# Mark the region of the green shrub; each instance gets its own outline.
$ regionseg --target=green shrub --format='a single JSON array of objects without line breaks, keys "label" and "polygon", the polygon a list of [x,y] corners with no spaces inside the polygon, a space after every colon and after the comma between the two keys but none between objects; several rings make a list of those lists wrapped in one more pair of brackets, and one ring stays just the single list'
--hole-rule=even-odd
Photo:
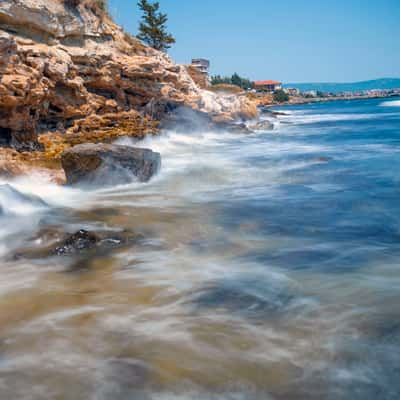
[{"label": "green shrub", "polygon": [[289,97],[287,93],[286,93],[282,90],[276,90],[273,95],[273,99],[275,102],[279,102],[279,103],[283,102],[287,102],[289,99]]},{"label": "green shrub", "polygon": [[106,11],[107,9],[107,0],[64,0],[65,4],[72,7],[76,7],[81,4],[85,4],[87,6],[92,8],[93,9],[97,9],[102,11]]},{"label": "green shrub", "polygon": [[250,80],[246,78],[244,78],[240,76],[236,73],[235,73],[230,77],[223,77],[219,75],[212,76],[211,79],[211,83],[213,86],[222,84],[233,85],[238,86],[245,90],[254,88],[254,83]]},{"label": "green shrub", "polygon": [[98,5],[99,7],[102,11],[106,11],[107,9],[107,0],[97,0]]}]

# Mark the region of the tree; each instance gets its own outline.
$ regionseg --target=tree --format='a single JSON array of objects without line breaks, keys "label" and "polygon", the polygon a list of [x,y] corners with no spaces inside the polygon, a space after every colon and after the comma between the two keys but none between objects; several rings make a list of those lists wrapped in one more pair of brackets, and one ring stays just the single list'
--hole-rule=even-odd
[{"label": "tree", "polygon": [[276,102],[282,103],[283,102],[287,102],[289,99],[289,97],[287,93],[282,90],[278,90],[274,92],[273,96],[273,100]]},{"label": "tree", "polygon": [[139,31],[137,38],[157,50],[164,51],[168,50],[175,41],[174,37],[166,31],[166,22],[169,20],[166,14],[159,12],[159,2],[151,3],[147,0],[139,0],[138,5],[143,12],[142,21],[139,27]]},{"label": "tree", "polygon": [[212,85],[223,84],[229,84],[238,86],[245,90],[254,88],[254,83],[248,79],[244,78],[240,76],[236,73],[235,73],[230,77],[221,77],[220,75],[216,75],[211,77],[211,83]]}]

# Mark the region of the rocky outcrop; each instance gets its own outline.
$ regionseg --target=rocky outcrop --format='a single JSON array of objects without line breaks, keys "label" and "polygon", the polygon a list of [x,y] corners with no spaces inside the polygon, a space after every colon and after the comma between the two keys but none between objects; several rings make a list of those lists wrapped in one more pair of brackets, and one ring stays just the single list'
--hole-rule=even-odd
[{"label": "rocky outcrop", "polygon": [[153,107],[155,102],[178,106],[183,105],[194,110],[208,113],[217,120],[230,121],[239,118],[252,118],[258,113],[254,103],[244,96],[222,96],[200,89],[195,83],[184,66],[177,65],[165,54],[144,46],[135,39],[124,33],[97,5],[97,0],[82,0],[78,2],[63,0],[1,0],[0,5],[0,146],[11,146],[21,151],[47,149],[47,145],[38,138],[39,134],[55,132],[61,134],[88,135],[88,141],[103,141],[104,137],[98,137],[92,133],[106,129],[110,136],[135,134],[135,128],[141,121],[140,130],[154,131],[155,127],[153,120],[163,118],[159,109]]},{"label": "rocky outcrop", "polygon": [[268,120],[262,120],[248,126],[249,128],[250,129],[254,131],[262,131],[273,130],[274,128],[274,123]]},{"label": "rocky outcrop", "polygon": [[190,76],[199,88],[205,89],[209,88],[210,84],[209,80],[207,75],[201,72],[195,67],[192,65],[187,65],[186,68]]},{"label": "rocky outcrop", "polygon": [[61,159],[67,180],[67,184],[72,185],[76,184],[95,185],[99,185],[103,186],[111,184],[122,183],[128,183],[135,179],[141,182],[147,182],[153,175],[157,173],[161,165],[161,158],[160,154],[147,149],[124,146],[104,144],[89,144],[89,143],[72,147],[63,154]]},{"label": "rocky outcrop", "polygon": [[[73,233],[69,233],[65,234],[63,230],[56,227],[47,227],[38,232],[35,236],[29,239],[26,246],[17,250],[11,257],[11,259],[41,259],[54,256],[77,256],[84,254],[85,258],[92,256],[105,255],[117,248],[128,246],[133,246],[139,244],[145,238],[141,235],[127,230],[120,231],[108,230],[88,230],[82,229]],[[79,264],[73,269],[79,269]]]},{"label": "rocky outcrop", "polygon": [[104,253],[116,248],[137,243],[142,237],[142,236],[125,231],[119,232],[111,232],[105,231],[93,232],[82,229],[72,234],[68,235],[59,243],[51,253],[60,256],[65,256],[77,254],[87,251],[94,250],[98,252]]}]

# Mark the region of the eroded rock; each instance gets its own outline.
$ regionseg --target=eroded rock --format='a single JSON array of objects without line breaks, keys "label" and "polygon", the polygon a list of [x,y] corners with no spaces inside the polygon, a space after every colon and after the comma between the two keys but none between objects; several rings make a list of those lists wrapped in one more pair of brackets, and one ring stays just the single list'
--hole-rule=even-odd
[{"label": "eroded rock", "polygon": [[107,252],[119,247],[133,243],[140,239],[140,236],[132,234],[128,232],[93,232],[82,229],[73,234],[67,235],[55,248],[52,253],[58,256],[65,256],[79,254],[87,251],[94,250],[97,252]]},{"label": "eroded rock", "polygon": [[[256,105],[245,96],[221,96],[198,87],[185,67],[176,64],[165,54],[147,47],[128,35],[97,7],[95,1],[83,0],[76,2],[56,0],[1,0],[0,6],[0,146],[11,146],[21,151],[43,150],[37,134],[52,132],[82,134],[83,141],[99,141],[96,135],[91,134],[105,129],[128,135],[133,132],[132,125],[144,131],[153,124],[141,124],[137,121],[145,111],[151,117],[158,120],[163,111],[161,107],[151,112],[153,102],[182,105],[197,111],[208,113],[212,119],[230,121],[242,118],[254,118],[257,114]],[[122,115],[129,116],[125,124],[119,124]],[[59,154],[52,149],[50,153],[56,158]],[[112,137],[114,132],[107,132]]]},{"label": "eroded rock", "polygon": [[105,186],[120,183],[128,183],[136,179],[141,182],[148,182],[152,176],[158,172],[161,166],[161,158],[160,154],[148,149],[136,148],[126,146],[103,144],[83,144],[74,147],[66,151],[62,156],[62,165],[66,175],[67,184],[72,185],[80,184]]},{"label": "eroded rock", "polygon": [[271,121],[267,120],[261,120],[254,124],[250,125],[249,124],[249,129],[256,131],[265,131],[272,130],[274,129],[274,125]]}]

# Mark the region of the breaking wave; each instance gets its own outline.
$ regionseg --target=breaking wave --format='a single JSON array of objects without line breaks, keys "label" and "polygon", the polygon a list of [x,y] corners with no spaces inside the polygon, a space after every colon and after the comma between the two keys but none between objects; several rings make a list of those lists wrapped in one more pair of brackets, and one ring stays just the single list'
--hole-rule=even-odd
[{"label": "breaking wave", "polygon": [[380,103],[380,106],[391,107],[400,107],[400,100],[394,100],[392,101],[387,101]]}]

